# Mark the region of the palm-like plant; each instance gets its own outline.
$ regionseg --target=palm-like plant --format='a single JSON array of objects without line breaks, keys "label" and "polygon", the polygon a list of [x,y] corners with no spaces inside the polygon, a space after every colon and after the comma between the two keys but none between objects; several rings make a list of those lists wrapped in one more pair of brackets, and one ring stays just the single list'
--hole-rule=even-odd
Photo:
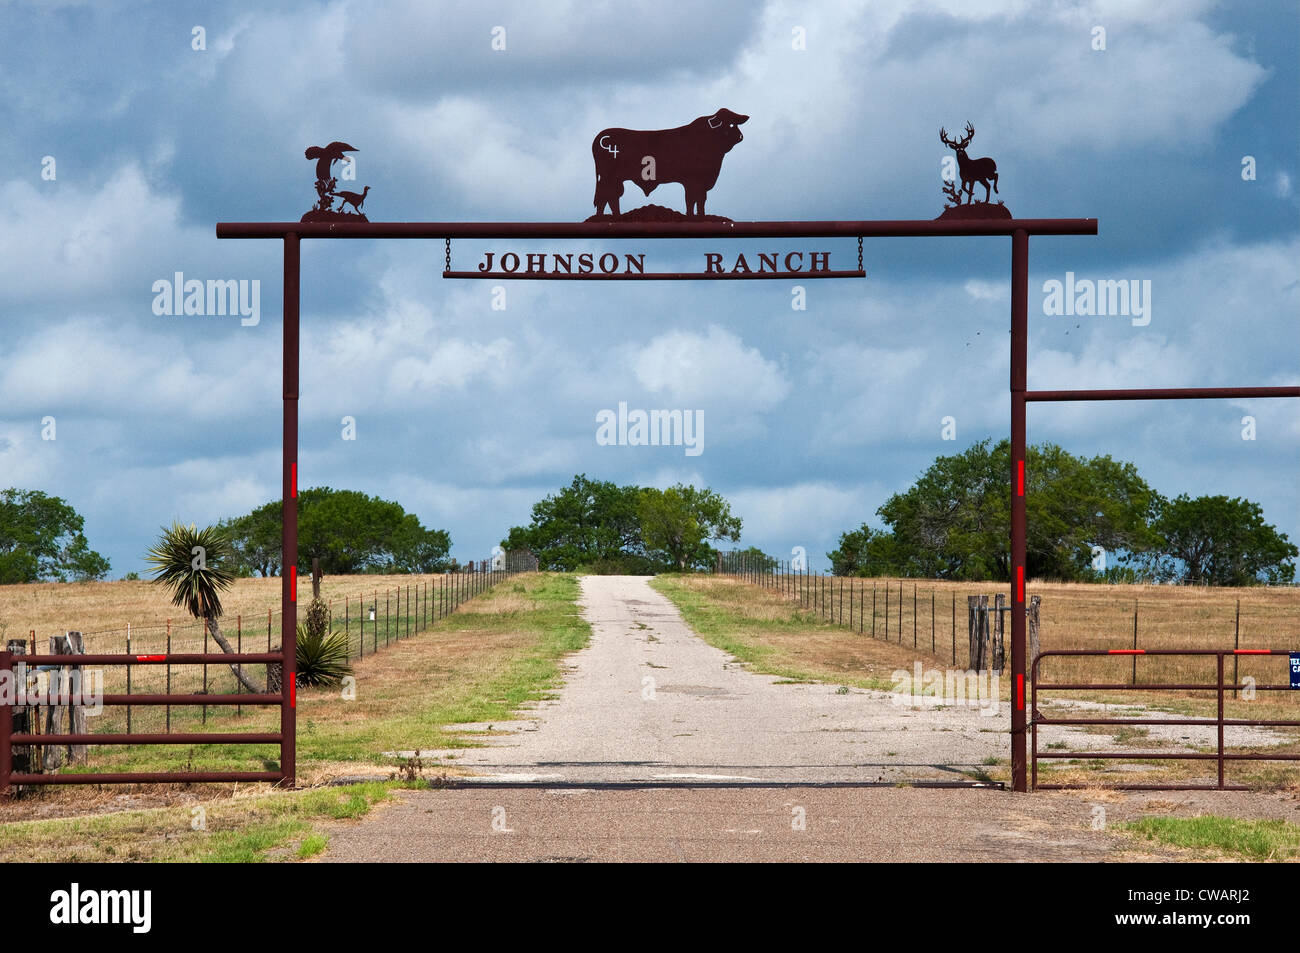
[{"label": "palm-like plant", "polygon": [[[146,559],[153,567],[154,580],[170,592],[172,604],[185,608],[195,619],[201,620],[224,653],[233,654],[235,650],[221,633],[218,621],[222,614],[220,593],[230,588],[235,576],[222,564],[233,556],[233,549],[228,539],[218,527],[199,529],[193,524],[185,526],[175,521],[170,528],[164,527],[158,542],[147,554]],[[231,664],[231,670],[242,685],[252,693],[261,691],[239,665]]]},{"label": "palm-like plant", "polygon": [[349,646],[346,634],[341,631],[328,632],[316,629],[306,623],[299,623],[297,631],[297,644],[296,661],[297,683],[304,686],[326,686],[337,685],[351,670],[348,663]]}]

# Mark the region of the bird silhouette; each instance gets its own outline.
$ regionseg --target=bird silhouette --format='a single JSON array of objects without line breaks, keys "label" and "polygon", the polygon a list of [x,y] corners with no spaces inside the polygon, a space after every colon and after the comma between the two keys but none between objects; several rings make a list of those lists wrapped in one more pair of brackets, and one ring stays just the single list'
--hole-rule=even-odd
[{"label": "bird silhouette", "polygon": [[360,194],[349,191],[340,191],[336,193],[337,197],[341,200],[340,209],[345,205],[351,204],[356,212],[360,213],[362,205],[369,190],[368,184]]},{"label": "bird silhouette", "polygon": [[305,158],[309,160],[317,159],[316,174],[318,180],[328,180],[331,176],[331,165],[337,161],[352,162],[352,158],[344,153],[360,151],[344,142],[334,141],[323,147],[312,146],[305,150]]}]

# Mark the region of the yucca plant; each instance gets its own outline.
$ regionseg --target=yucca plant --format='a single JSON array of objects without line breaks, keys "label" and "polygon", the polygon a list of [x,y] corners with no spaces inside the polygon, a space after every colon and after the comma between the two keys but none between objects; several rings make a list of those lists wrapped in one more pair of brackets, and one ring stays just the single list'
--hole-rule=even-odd
[{"label": "yucca plant", "polygon": [[[199,530],[193,523],[187,527],[175,521],[170,528],[163,527],[158,543],[146,554],[146,561],[152,565],[153,580],[170,592],[172,604],[185,608],[196,620],[201,620],[224,653],[232,654],[236,651],[221,633],[218,620],[223,613],[219,594],[230,588],[236,576],[222,565],[234,554],[231,543],[221,530],[213,525]],[[231,664],[231,671],[248,691],[255,693],[261,691],[239,665]]]},{"label": "yucca plant", "polygon": [[303,686],[329,686],[339,684],[344,676],[352,672],[348,660],[348,642],[346,633],[339,631],[329,633],[317,630],[305,623],[297,625],[297,649],[296,653],[297,683]]}]

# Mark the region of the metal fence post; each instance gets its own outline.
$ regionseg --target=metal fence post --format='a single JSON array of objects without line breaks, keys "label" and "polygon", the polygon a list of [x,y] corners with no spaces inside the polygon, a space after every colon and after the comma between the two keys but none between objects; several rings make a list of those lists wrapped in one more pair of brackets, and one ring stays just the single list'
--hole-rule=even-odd
[{"label": "metal fence post", "polygon": [[1137,685],[1137,658],[1136,651],[1138,648],[1138,602],[1135,598],[1134,607],[1133,632],[1133,648],[1135,652],[1132,659],[1132,669],[1131,684]]},{"label": "metal fence post", "polygon": [[[1234,651],[1240,648],[1240,597],[1236,601],[1236,616],[1234,636]],[[1238,664],[1240,655],[1234,654],[1233,679],[1234,688],[1233,691],[1233,698],[1237,699],[1237,690],[1235,686],[1239,683],[1239,671]]]},{"label": "metal fence post", "polygon": [[300,237],[296,232],[287,232],[283,240],[283,304],[282,429],[281,629],[280,771],[284,785],[291,788],[296,785],[296,628],[297,624],[296,579],[298,554],[298,504],[297,500],[299,371]]},{"label": "metal fence post", "polygon": [[1218,752],[1218,788],[1222,790],[1225,784],[1225,758],[1224,693],[1224,656],[1221,651],[1217,656],[1217,679],[1218,683],[1217,698],[1218,719],[1217,730]]},{"label": "metal fence post", "polygon": [[[17,700],[16,696],[11,700],[0,697],[0,797],[8,797],[12,770],[12,747],[11,738],[13,726],[13,705]],[[0,651],[0,673],[7,673],[6,677],[12,684],[13,674],[13,653],[7,650]]]},{"label": "metal fence post", "polygon": [[[126,693],[129,697],[132,691],[131,680],[132,666],[128,663],[125,667],[126,671]],[[126,705],[126,726],[128,735],[132,730],[132,706]],[[126,655],[131,656],[131,623],[128,622],[126,632]]]},{"label": "metal fence post", "polygon": [[1027,521],[1025,488],[1026,474],[1026,419],[1028,314],[1028,230],[1017,227],[1012,236],[1010,336],[1011,342],[1009,386],[1011,401],[1010,426],[1010,506],[1011,646],[1012,702],[1011,721],[1011,762],[1013,791],[1026,792],[1028,786],[1027,769],[1025,692],[1026,660],[1026,625],[1025,604]]}]

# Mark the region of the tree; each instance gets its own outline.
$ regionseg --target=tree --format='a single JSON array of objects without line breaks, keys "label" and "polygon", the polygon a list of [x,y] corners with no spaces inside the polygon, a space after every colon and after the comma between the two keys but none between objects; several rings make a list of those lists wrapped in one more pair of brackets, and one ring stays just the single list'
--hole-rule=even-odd
[{"label": "tree", "polygon": [[536,503],[532,508],[530,526],[512,528],[501,544],[507,551],[527,549],[537,556],[540,570],[573,571],[581,567],[599,565],[629,573],[655,571],[642,539],[638,510],[640,488],[633,486],[620,487],[611,482],[591,480],[581,473],[575,476],[570,485]]},{"label": "tree", "polygon": [[[219,528],[214,526],[198,530],[193,523],[186,527],[175,521],[170,528],[164,527],[159,541],[147,554],[146,561],[153,566],[154,580],[170,593],[172,604],[186,609],[192,617],[203,622],[215,641],[225,654],[234,654],[234,649],[221,633],[218,621],[223,611],[219,595],[231,586],[235,577],[226,564],[234,556],[229,540]],[[230,664],[231,670],[242,685],[253,694],[261,691],[238,664]]]},{"label": "tree", "polygon": [[279,576],[281,555],[281,502],[275,501],[256,508],[250,513],[240,517],[221,521],[218,525],[230,540],[233,551],[232,569],[240,575],[251,575],[255,573],[263,577]]},{"label": "tree", "polygon": [[[372,572],[440,572],[449,567],[450,535],[444,530],[425,529],[415,515],[407,513],[399,504],[356,491],[317,487],[298,492],[298,569],[308,573],[313,559],[319,559],[322,571],[339,575]],[[280,570],[282,515],[282,502],[274,500],[241,517],[225,521],[219,525],[231,537],[233,557],[231,570],[244,574],[276,575]]]},{"label": "tree", "polygon": [[665,552],[670,565],[680,570],[712,567],[717,551],[707,544],[708,540],[739,541],[742,525],[741,519],[731,514],[729,503],[719,494],[708,488],[700,489],[680,483],[665,490],[646,488],[641,491],[637,511],[644,543],[648,550]]},{"label": "tree", "polygon": [[1295,573],[1294,559],[1300,552],[1287,536],[1263,520],[1261,506],[1241,498],[1229,498],[1222,495],[1191,498],[1183,494],[1171,500],[1162,501],[1154,525],[1163,542],[1156,557],[1150,560],[1158,576],[1193,585],[1245,586],[1262,582],[1272,584],[1293,582]]},{"label": "tree", "polygon": [[722,554],[721,564],[724,572],[746,572],[769,573],[774,571],[779,564],[777,559],[768,555],[757,547],[752,546],[742,550],[735,550]]},{"label": "tree", "polygon": [[0,492],[0,583],[20,583],[53,580],[63,582],[71,579],[79,581],[101,579],[110,571],[109,561],[90,548],[84,534],[84,519],[62,498],[50,496],[40,491],[28,491],[10,488]]},{"label": "tree", "polygon": [[[1093,547],[1100,547],[1107,555],[1108,571],[1136,562],[1160,544],[1159,534],[1151,526],[1161,499],[1130,463],[1118,462],[1106,455],[1087,459],[1073,456],[1052,443],[1030,448],[1026,463],[1026,486],[1029,529],[1027,540],[1027,571],[1031,576],[1069,580],[1095,580],[1102,576],[1092,568]],[[1005,442],[998,447],[1005,452],[1009,472],[1009,445]]]},{"label": "tree", "polygon": [[826,554],[831,561],[833,574],[837,576],[906,576],[907,555],[894,533],[873,528],[864,523],[857,529],[841,534],[838,548]]},{"label": "tree", "polygon": [[995,453],[984,440],[960,454],[938,458],[907,492],[891,496],[877,511],[896,537],[891,548],[896,571],[901,575],[969,579],[1006,578],[1007,532],[1009,525],[1008,472],[1002,471]]},{"label": "tree", "polygon": [[391,573],[436,573],[448,568],[448,555],[451,541],[447,530],[432,530],[424,528],[415,515],[409,513],[404,515],[398,530],[388,542],[388,562],[382,565],[381,571]]},{"label": "tree", "polygon": [[[841,536],[839,549],[829,554],[837,571],[976,580],[1009,580],[1010,572],[1008,539],[1010,527],[1010,449],[1008,440],[991,447],[987,439],[959,454],[938,457],[909,490],[892,496],[876,511],[889,528],[885,533],[864,526]],[[1131,465],[1107,457],[1077,458],[1051,443],[1028,448],[1026,456],[1027,572],[1030,577],[1079,580],[1100,578],[1092,568],[1093,546],[1107,550],[1114,564],[1123,564],[1151,550],[1160,540],[1149,524],[1159,498]]]}]

